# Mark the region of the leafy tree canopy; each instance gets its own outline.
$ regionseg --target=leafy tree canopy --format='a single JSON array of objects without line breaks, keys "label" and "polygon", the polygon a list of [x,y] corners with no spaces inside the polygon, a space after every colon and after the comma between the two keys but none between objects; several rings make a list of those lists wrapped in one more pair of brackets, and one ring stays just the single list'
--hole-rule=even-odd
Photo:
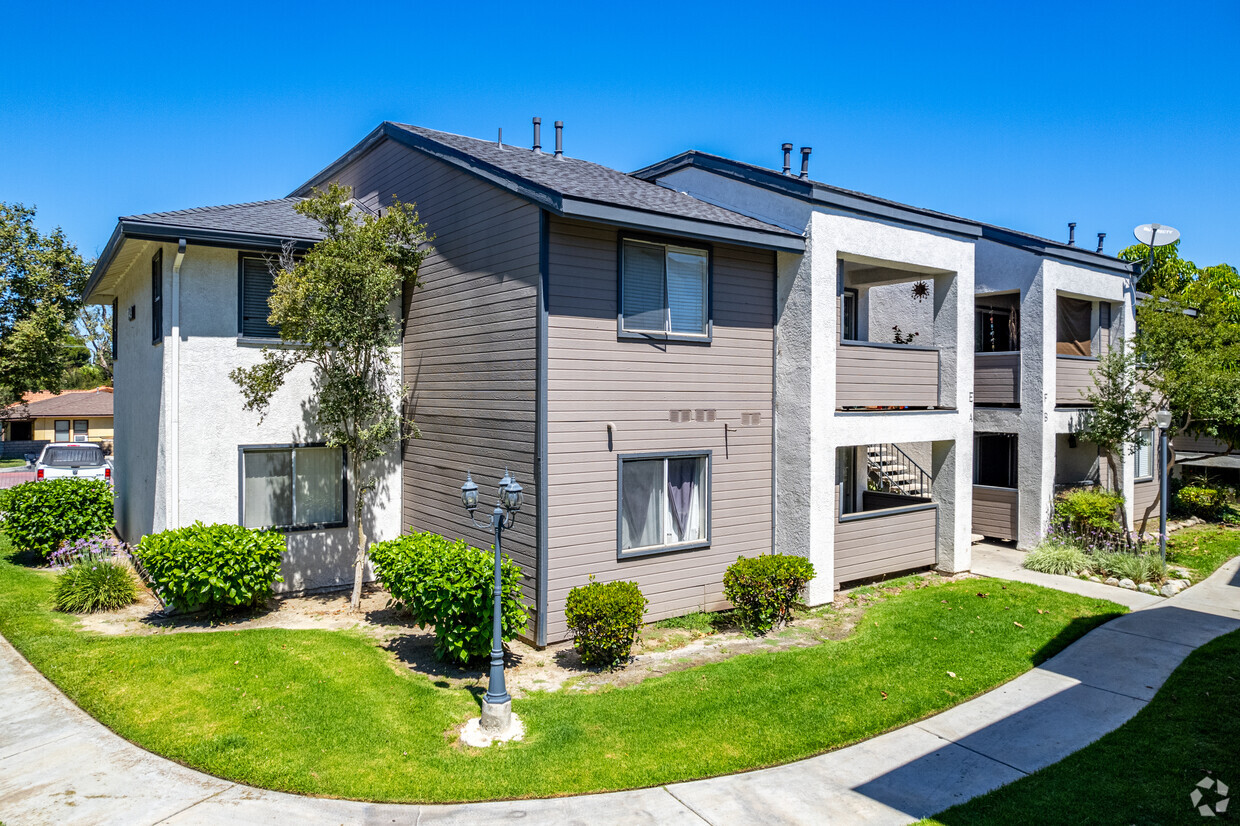
[{"label": "leafy tree canopy", "polygon": [[16,403],[28,392],[40,390],[60,391],[65,370],[71,363],[71,349],[66,346],[90,269],[59,228],[48,234],[41,234],[34,225],[35,209],[23,205],[0,202],[0,404]]}]

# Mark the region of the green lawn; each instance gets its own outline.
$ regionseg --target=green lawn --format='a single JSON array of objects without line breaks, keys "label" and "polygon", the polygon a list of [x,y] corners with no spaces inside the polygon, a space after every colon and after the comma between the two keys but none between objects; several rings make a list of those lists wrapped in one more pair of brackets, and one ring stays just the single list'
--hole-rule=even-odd
[{"label": "green lawn", "polygon": [[0,459],[0,468],[8,468],[24,466],[26,463],[24,459],[19,459],[14,458],[10,459]]},{"label": "green lawn", "polygon": [[264,630],[110,638],[73,630],[74,620],[48,610],[52,574],[14,565],[0,549],[0,631],[83,708],[123,736],[154,752],[230,780],[294,792],[389,801],[445,801],[556,795],[646,786],[787,762],[853,742],[926,716],[1010,680],[1124,609],[1114,604],[1021,584],[979,579],[913,589],[871,606],[851,638],[804,649],[745,655],[596,694],[564,690],[515,701],[514,708],[528,727],[525,741],[481,751],[458,746],[453,729],[479,711],[477,697],[406,672],[368,638],[345,632]]},{"label": "green lawn", "polygon": [[[1240,787],[1240,632],[1234,632],[1197,649],[1171,676],[1152,701],[1129,722],[1083,750],[1010,785],[949,809],[928,822],[953,826],[973,824],[1150,824],[1211,822],[1193,808],[1189,794],[1201,779],[1210,775],[1228,785],[1234,805]],[[1202,802],[1212,804],[1218,798],[1211,793]]]},{"label": "green lawn", "polygon": [[1229,559],[1240,554],[1240,529],[1214,524],[1205,524],[1171,534],[1168,539],[1167,560],[1169,564],[1186,568],[1198,574],[1198,579],[1204,579]]}]

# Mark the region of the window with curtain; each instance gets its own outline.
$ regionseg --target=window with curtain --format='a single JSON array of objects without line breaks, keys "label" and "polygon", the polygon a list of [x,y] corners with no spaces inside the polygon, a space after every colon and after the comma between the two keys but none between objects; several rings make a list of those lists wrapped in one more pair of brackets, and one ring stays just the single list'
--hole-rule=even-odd
[{"label": "window with curtain", "polygon": [[677,455],[621,458],[619,479],[620,501],[619,551],[621,556],[700,546],[709,543],[709,456],[705,454]]},{"label": "window with curtain", "polygon": [[1153,478],[1155,470],[1155,431],[1151,429],[1138,430],[1139,442],[1135,455],[1135,477],[1138,479]]},{"label": "window with curtain", "polygon": [[245,527],[258,528],[302,529],[342,526],[346,524],[345,511],[344,460],[343,449],[321,446],[299,446],[295,447],[268,447],[242,449],[242,522]]},{"label": "window with curtain", "polygon": [[1092,305],[1090,301],[1059,296],[1057,303],[1057,355],[1092,356]]},{"label": "window with curtain", "polygon": [[669,335],[702,336],[709,334],[709,255],[706,250],[627,240],[623,242],[621,261],[622,327],[623,331]]},{"label": "window with curtain", "polygon": [[240,259],[239,332],[242,336],[257,338],[279,338],[279,328],[267,322],[271,312],[268,300],[274,288],[274,280],[266,260],[257,256],[245,256]]}]

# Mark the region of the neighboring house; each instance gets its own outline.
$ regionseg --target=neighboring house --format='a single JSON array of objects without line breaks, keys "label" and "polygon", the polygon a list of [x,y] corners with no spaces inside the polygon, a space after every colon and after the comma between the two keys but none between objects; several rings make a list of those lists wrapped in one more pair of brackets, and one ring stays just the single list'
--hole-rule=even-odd
[{"label": "neighboring house", "polygon": [[108,386],[89,390],[67,390],[57,394],[40,392],[28,395],[24,404],[13,405],[0,411],[0,452],[4,458],[37,452],[46,443],[52,441],[88,441],[101,443],[110,451],[113,439],[113,389]]},{"label": "neighboring house", "polygon": [[[969,569],[971,534],[991,519],[987,533],[1029,543],[1045,523],[1055,482],[1094,471],[1065,441],[1069,382],[1081,380],[1075,363],[1060,367],[1060,339],[1086,360],[1127,329],[1126,264],[1102,255],[962,219],[691,151],[630,175],[578,159],[387,122],[285,199],[122,218],[92,275],[88,298],[118,311],[115,382],[124,413],[117,452],[118,527],[126,539],[197,520],[280,527],[289,534],[285,591],[348,582],[352,557],[342,454],[322,447],[304,404],[313,376],[294,374],[264,422],[246,412],[228,371],[258,361],[258,346],[280,346],[266,319],[271,280],[264,260],[289,240],[304,250],[320,238],[318,228],[293,211],[297,200],[334,181],[350,186],[359,208],[377,213],[397,199],[415,204],[435,241],[420,273],[421,287],[403,296],[401,361],[408,414],[421,430],[383,465],[380,499],[366,518],[371,539],[428,529],[486,546],[489,536],[469,525],[458,495],[467,471],[485,492],[508,468],[526,489],[526,503],[504,547],[521,566],[537,645],[565,639],[565,595],[591,578],[636,580],[650,600],[648,620],[723,606],[722,573],[738,556],[777,551],[807,556],[818,570],[808,601],[824,603],[842,583],[919,568]],[[979,334],[981,305],[990,316],[1015,308],[1007,333]],[[974,491],[1004,490],[994,514],[974,512]],[[994,406],[975,411],[975,364]],[[1067,304],[1063,336],[1054,325],[1061,297],[1089,304]]]},{"label": "neighboring house", "polygon": [[1175,463],[1172,467],[1173,474],[1182,477],[1194,478],[1203,477],[1212,481],[1235,486],[1240,485],[1240,450],[1231,449],[1226,443],[1210,437],[1191,434],[1182,434],[1174,438]]},{"label": "neighboring house", "polygon": [[[838,580],[850,578],[849,561],[859,556],[890,569],[881,554],[922,553],[933,526],[909,512],[932,506],[938,510],[935,564],[946,571],[969,568],[968,532],[1032,547],[1047,528],[1055,489],[1072,484],[1110,484],[1106,459],[1071,435],[1085,406],[1081,395],[1100,354],[1133,331],[1132,266],[1113,257],[983,223],[907,206],[810,180],[805,155],[800,178],[792,176],[786,144],[784,174],[700,152],[683,153],[633,174],[806,234],[807,255],[781,262],[777,428],[779,448],[778,544],[782,550],[807,554],[816,565],[834,567]],[[1156,488],[1149,446],[1118,458],[1128,501],[1146,508]],[[912,347],[889,344],[897,327],[901,336],[919,331]],[[812,526],[835,523],[834,535]],[[857,482],[864,465],[868,484]]]}]

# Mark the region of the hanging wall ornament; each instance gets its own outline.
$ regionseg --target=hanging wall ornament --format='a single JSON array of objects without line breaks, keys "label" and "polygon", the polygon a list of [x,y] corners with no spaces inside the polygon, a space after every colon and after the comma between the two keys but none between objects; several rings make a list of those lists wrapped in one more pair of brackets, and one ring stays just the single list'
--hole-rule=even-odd
[{"label": "hanging wall ornament", "polygon": [[912,285],[912,296],[919,301],[924,301],[929,295],[929,285],[924,281],[918,281]]}]

